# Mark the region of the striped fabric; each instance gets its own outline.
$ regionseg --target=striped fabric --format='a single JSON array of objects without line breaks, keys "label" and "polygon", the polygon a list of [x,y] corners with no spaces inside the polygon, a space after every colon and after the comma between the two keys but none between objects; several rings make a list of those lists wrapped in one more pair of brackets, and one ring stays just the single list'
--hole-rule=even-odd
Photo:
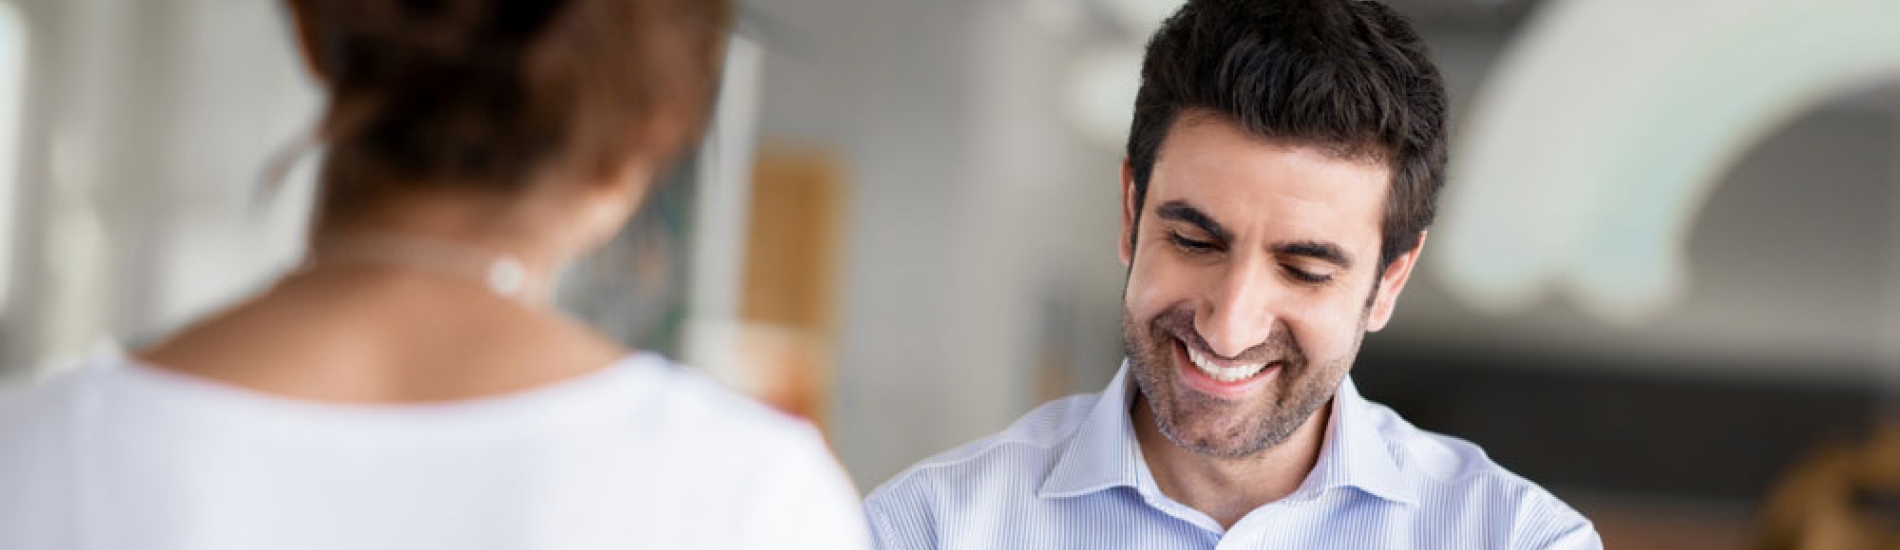
[{"label": "striped fabric", "polygon": [[1529,549],[1534,548],[1599,549],[1602,545],[1591,523],[1547,491],[1491,462],[1479,448],[1465,441],[1417,429],[1385,407],[1365,400],[1348,378],[1339,389],[1318,462],[1299,489],[1286,498],[1253,510],[1227,531],[1206,515],[1162,495],[1141,455],[1128,412],[1134,388],[1126,363],[1102,394],[1073,396],[1041,406],[1002,432],[920,462],[874,491],[865,505],[880,548],[891,550],[962,549],[1403,549]]}]

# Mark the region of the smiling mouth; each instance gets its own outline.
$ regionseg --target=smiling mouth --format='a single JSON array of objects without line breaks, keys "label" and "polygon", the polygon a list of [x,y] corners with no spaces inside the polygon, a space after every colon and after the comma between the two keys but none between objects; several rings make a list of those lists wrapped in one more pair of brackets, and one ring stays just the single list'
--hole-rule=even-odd
[{"label": "smiling mouth", "polygon": [[1217,381],[1225,383],[1236,382],[1250,378],[1258,374],[1271,364],[1270,362],[1248,363],[1235,363],[1223,365],[1217,360],[1195,346],[1183,342],[1179,343],[1185,350],[1191,362],[1200,372]]}]

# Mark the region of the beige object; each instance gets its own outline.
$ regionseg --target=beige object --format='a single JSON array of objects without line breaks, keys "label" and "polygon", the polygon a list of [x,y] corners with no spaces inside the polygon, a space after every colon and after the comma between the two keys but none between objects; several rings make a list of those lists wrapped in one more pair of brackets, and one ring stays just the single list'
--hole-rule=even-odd
[{"label": "beige object", "polygon": [[1855,445],[1838,445],[1823,449],[1795,468],[1775,489],[1763,512],[1763,527],[1757,547],[1766,550],[1879,550],[1900,549],[1900,419],[1892,419],[1868,439]]},{"label": "beige object", "polygon": [[755,396],[789,413],[806,417],[823,427],[831,380],[832,346],[835,339],[837,277],[846,211],[842,168],[827,153],[768,146],[761,150],[755,169],[746,248],[739,342],[746,389]]}]

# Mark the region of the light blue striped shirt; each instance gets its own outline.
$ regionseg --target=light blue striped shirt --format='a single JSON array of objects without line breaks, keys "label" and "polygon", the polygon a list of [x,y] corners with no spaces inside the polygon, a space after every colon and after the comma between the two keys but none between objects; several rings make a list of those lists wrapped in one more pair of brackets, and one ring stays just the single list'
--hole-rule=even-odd
[{"label": "light blue striped shirt", "polygon": [[1548,492],[1495,464],[1474,444],[1416,428],[1385,407],[1363,399],[1349,378],[1339,388],[1318,462],[1299,488],[1288,497],[1253,510],[1226,531],[1206,515],[1161,493],[1137,445],[1129,413],[1133,387],[1126,363],[1103,394],[1074,396],[1042,405],[1004,431],[925,460],[882,485],[865,504],[879,547],[887,550],[1060,548],[1221,549],[1262,548],[1287,549],[1530,549],[1534,548],[1601,549],[1593,524]]}]

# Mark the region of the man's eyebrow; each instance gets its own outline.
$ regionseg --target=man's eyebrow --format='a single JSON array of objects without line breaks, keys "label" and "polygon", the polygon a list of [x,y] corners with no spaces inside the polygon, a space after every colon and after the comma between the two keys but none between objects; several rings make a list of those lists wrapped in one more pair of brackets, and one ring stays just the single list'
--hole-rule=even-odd
[{"label": "man's eyebrow", "polygon": [[1161,204],[1157,209],[1156,215],[1160,218],[1188,223],[1196,226],[1221,242],[1232,242],[1232,236],[1231,232],[1200,210],[1182,200],[1174,200]]},{"label": "man's eyebrow", "polygon": [[1304,256],[1332,263],[1342,269],[1350,269],[1353,262],[1351,257],[1340,247],[1331,243],[1315,241],[1294,241],[1276,244],[1271,248],[1276,255],[1289,256]]}]

